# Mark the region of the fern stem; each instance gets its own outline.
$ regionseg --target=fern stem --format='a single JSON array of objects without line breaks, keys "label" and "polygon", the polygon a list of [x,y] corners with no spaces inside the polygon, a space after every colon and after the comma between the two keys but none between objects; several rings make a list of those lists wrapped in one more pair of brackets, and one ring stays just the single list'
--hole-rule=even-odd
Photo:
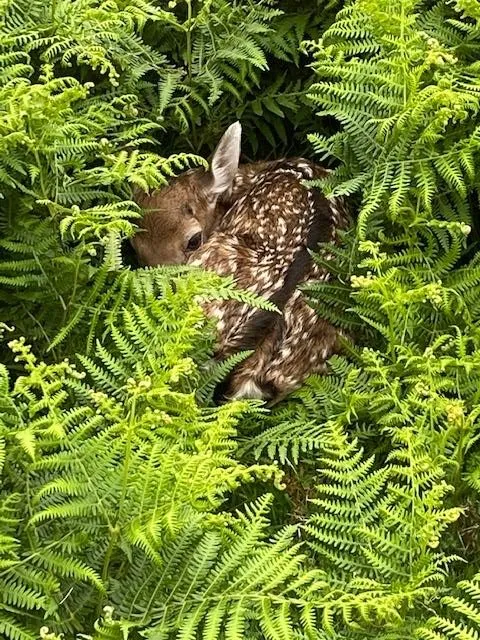
[{"label": "fern stem", "polygon": [[79,274],[81,263],[81,253],[78,258],[75,270],[73,284],[72,288],[72,292],[69,300],[64,311],[63,318],[62,326],[64,326],[67,320],[68,312],[70,308],[74,303],[77,290]]},{"label": "fern stem", "polygon": [[[50,338],[46,332],[43,326],[39,321],[30,311],[26,305],[22,301],[21,305],[22,309],[25,313],[39,329],[50,349],[51,342]],[[53,352],[54,356],[56,354]]]},{"label": "fern stem", "polygon": [[[107,590],[110,563],[114,548],[115,548],[117,543],[119,530],[117,526],[113,527],[115,528],[110,528],[110,537],[106,553],[105,554],[101,577],[104,585]],[[97,617],[99,617],[101,613],[104,602],[103,598],[99,598],[97,609]]]},{"label": "fern stem", "polygon": [[132,434],[136,411],[136,397],[134,397],[131,405],[128,422],[126,443],[125,458],[122,481],[122,487],[117,516],[117,522],[120,519],[127,492],[128,484],[128,479],[131,460],[132,444]]},{"label": "fern stem", "polygon": [[458,501],[459,495],[463,491],[463,486],[461,481],[462,477],[462,472],[464,457],[464,448],[465,436],[467,435],[465,425],[465,420],[463,417],[461,425],[459,439],[457,444],[456,461],[456,467],[454,473],[453,485],[455,488],[455,496]]},{"label": "fern stem", "polygon": [[192,0],[186,0],[187,4],[187,21],[186,44],[186,55],[187,73],[188,81],[191,82],[192,78],[192,41],[191,34],[192,10]]},{"label": "fern stem", "polygon": [[53,282],[48,276],[35,250],[32,253],[33,257],[39,268],[42,274],[48,282],[59,301],[62,307],[63,311],[66,311],[67,307],[63,298],[60,292],[58,291]]},{"label": "fern stem", "polygon": [[[405,5],[402,0],[401,7],[400,34],[400,36],[402,43],[403,54],[405,54],[405,30],[404,32],[405,22]],[[405,61],[405,55],[403,57],[403,97],[404,105],[408,104],[407,103],[408,97],[408,91],[406,79],[407,78],[406,59]]]},{"label": "fern stem", "polygon": [[[107,587],[109,575],[110,562],[120,534],[120,529],[119,525],[127,493],[129,472],[131,463],[132,441],[132,434],[136,411],[136,398],[134,397],[132,401],[129,413],[126,437],[125,458],[123,468],[121,486],[121,493],[118,505],[116,518],[113,526],[109,526],[109,533],[110,537],[103,564],[101,577],[105,587]],[[100,599],[97,608],[97,617],[101,614],[104,599]]]}]

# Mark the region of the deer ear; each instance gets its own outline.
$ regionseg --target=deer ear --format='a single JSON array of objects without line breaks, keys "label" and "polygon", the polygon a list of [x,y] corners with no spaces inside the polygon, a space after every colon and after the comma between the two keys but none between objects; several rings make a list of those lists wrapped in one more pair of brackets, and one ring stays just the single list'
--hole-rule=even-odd
[{"label": "deer ear", "polygon": [[241,123],[237,121],[228,128],[222,137],[214,153],[211,164],[209,187],[212,193],[218,196],[229,190],[238,170],[240,156],[241,142]]}]

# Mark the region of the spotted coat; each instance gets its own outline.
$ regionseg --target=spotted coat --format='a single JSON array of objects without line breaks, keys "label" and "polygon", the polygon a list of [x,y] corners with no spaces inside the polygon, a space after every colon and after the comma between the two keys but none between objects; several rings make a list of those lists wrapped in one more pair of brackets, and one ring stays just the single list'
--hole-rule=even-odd
[{"label": "spotted coat", "polygon": [[308,249],[315,249],[319,242],[336,240],[338,230],[347,224],[347,215],[342,200],[326,200],[318,190],[305,186],[302,181],[325,175],[325,170],[304,159],[290,159],[250,166],[239,173],[230,196],[229,207],[210,237],[191,257],[190,263],[223,275],[233,275],[238,287],[264,296],[277,304],[283,314],[263,312],[237,301],[213,301],[205,305],[206,314],[217,319],[218,337],[217,356],[222,358],[240,350],[252,348],[255,352],[235,370],[224,390],[226,397],[256,397],[276,401],[300,385],[310,373],[324,371],[326,361],[339,347],[339,332],[309,306],[296,285],[315,279],[325,279],[329,276],[312,262]]}]

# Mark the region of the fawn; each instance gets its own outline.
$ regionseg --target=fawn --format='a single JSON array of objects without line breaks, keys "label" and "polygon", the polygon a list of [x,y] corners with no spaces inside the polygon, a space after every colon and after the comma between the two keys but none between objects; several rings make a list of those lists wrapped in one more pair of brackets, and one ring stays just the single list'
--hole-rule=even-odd
[{"label": "fawn", "polygon": [[216,356],[221,358],[242,350],[253,350],[252,354],[234,370],[222,388],[225,398],[262,398],[274,403],[299,386],[310,373],[324,371],[326,361],[339,347],[340,332],[317,314],[307,303],[296,285],[312,279],[325,279],[329,276],[312,262],[310,251],[317,249],[319,242],[335,241],[338,230],[347,224],[347,213],[341,200],[325,198],[318,190],[304,186],[303,181],[326,175],[326,170],[300,157],[239,166],[241,127],[236,122],[224,134],[213,156],[210,171],[196,169],[182,174],[165,189],[138,197],[137,201],[146,211],[142,224],[144,230],[131,240],[140,262],[145,265],[189,263],[225,275],[233,275],[239,288],[255,292],[271,300],[282,313],[265,312],[233,300],[212,301],[204,305],[206,313],[217,320],[218,338]]}]

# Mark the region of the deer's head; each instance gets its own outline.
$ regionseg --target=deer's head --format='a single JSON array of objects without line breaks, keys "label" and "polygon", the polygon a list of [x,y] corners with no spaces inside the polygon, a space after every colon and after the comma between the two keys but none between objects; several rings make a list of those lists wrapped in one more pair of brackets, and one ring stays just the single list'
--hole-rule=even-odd
[{"label": "deer's head", "polygon": [[188,171],[173,180],[167,187],[149,194],[136,195],[136,201],[144,210],[144,216],[140,224],[141,229],[131,240],[140,263],[144,266],[151,266],[163,264],[179,264],[186,263],[189,257],[208,237],[216,222],[218,199],[229,192],[238,169],[240,153],[241,135],[241,124],[237,121],[227,129],[214,152],[210,170],[196,169]]}]

